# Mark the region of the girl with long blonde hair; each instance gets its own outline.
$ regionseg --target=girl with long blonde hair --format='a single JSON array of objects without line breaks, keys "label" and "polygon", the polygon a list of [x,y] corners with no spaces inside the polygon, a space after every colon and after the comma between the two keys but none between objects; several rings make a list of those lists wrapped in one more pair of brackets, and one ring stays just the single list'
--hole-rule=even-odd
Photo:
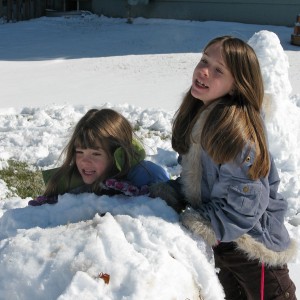
[{"label": "girl with long blonde hair", "polygon": [[178,153],[183,171],[178,179],[156,187],[154,194],[165,199],[167,203],[179,212],[182,224],[195,234],[200,236],[213,248],[215,265],[219,269],[218,276],[224,288],[226,299],[234,300],[285,299],[296,299],[294,283],[290,279],[287,264],[296,252],[295,243],[290,238],[284,223],[284,217],[287,207],[287,202],[278,192],[279,178],[277,170],[269,150],[262,114],[264,95],[263,81],[258,60],[254,50],[242,40],[231,36],[223,36],[214,39],[208,43],[198,64],[194,70],[191,87],[185,96],[181,105],[175,115],[172,132],[172,147]]}]

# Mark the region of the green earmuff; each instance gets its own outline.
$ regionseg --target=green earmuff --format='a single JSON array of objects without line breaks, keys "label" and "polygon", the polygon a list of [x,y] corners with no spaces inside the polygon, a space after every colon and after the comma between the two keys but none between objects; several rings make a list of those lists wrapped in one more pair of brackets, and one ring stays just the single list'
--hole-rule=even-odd
[{"label": "green earmuff", "polygon": [[[137,155],[135,157],[131,157],[130,166],[131,167],[135,166],[137,164],[143,160],[145,159],[146,155],[145,151],[143,147],[140,142],[135,139],[133,139],[132,143],[134,148]],[[125,162],[125,153],[123,148],[121,147],[120,147],[116,149],[114,153],[114,158],[116,166],[119,171],[121,171],[124,166]]]}]

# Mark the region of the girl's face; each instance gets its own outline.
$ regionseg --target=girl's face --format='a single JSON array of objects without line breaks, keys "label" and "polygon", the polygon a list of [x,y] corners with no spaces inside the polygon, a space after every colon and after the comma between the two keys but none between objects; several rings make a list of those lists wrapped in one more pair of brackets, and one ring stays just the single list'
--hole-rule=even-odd
[{"label": "girl's face", "polygon": [[76,148],[76,164],[79,172],[85,184],[91,184],[95,182],[99,177],[106,173],[111,166],[111,161],[106,152],[100,147],[96,149],[88,148],[83,149],[81,148]]},{"label": "girl's face", "polygon": [[193,78],[191,90],[191,94],[196,98],[203,101],[204,105],[206,105],[219,98],[223,96],[232,92],[234,85],[234,80],[232,74],[226,66],[221,54],[221,43],[216,43],[209,46],[204,52],[200,61],[196,67],[193,74]]}]

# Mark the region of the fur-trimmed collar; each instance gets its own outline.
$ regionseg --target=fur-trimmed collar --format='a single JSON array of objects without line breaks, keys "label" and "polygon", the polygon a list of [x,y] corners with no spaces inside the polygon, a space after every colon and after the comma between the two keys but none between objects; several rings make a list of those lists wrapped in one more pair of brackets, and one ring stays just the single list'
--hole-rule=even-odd
[{"label": "fur-trimmed collar", "polygon": [[201,152],[202,154],[201,139],[202,131],[206,120],[208,116],[213,109],[219,101],[215,101],[202,111],[192,130],[190,147],[188,152],[182,156],[182,167],[181,178],[183,185],[183,192],[186,197],[186,201],[190,203],[192,207],[196,207],[200,204],[201,198],[201,185],[198,183],[201,182],[202,177],[202,173]]}]

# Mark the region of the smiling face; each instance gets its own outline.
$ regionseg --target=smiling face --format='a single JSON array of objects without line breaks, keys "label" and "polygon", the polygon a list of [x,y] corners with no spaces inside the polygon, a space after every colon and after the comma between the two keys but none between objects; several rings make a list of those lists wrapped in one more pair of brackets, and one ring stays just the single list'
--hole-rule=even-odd
[{"label": "smiling face", "polygon": [[104,175],[110,169],[111,165],[111,160],[107,154],[105,150],[100,147],[96,149],[88,148],[76,148],[76,164],[79,172],[85,184],[93,184],[99,177]]},{"label": "smiling face", "polygon": [[203,101],[204,105],[206,105],[213,101],[218,99],[223,96],[232,92],[234,85],[234,79],[231,73],[227,67],[222,56],[221,49],[221,42],[216,43],[211,45],[205,50],[201,59],[194,71],[192,85],[191,89],[191,93],[195,98]]}]

